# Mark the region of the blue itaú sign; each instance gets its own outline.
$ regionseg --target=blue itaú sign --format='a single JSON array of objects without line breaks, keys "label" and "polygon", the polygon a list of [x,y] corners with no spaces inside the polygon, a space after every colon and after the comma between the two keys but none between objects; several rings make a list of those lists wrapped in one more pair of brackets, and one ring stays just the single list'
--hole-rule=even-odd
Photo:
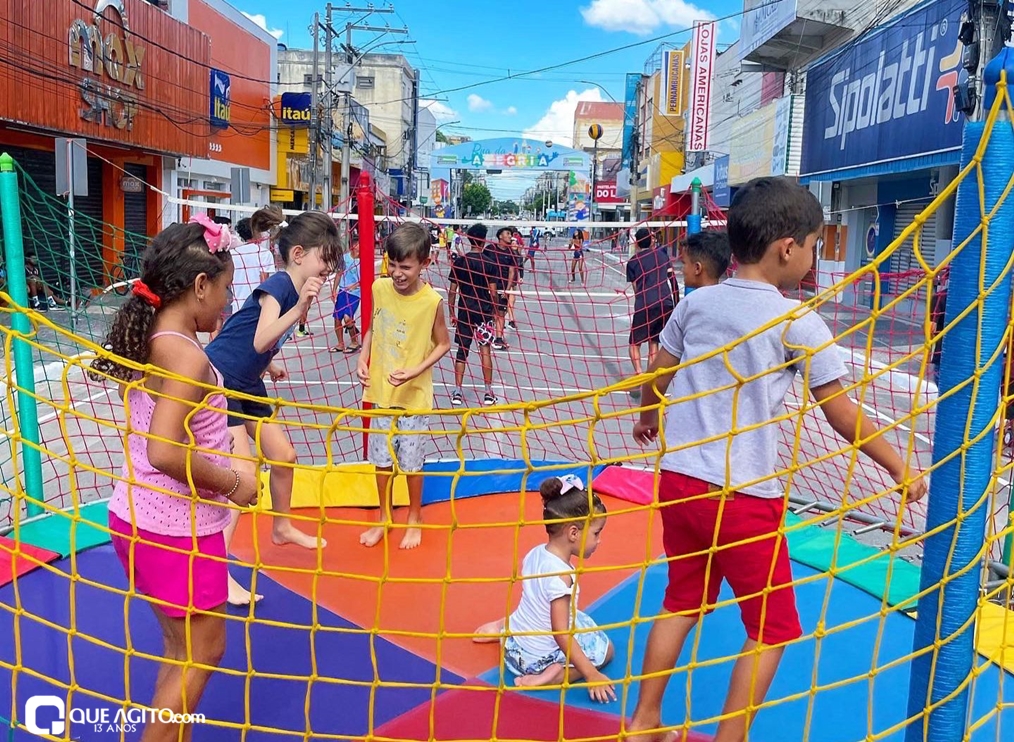
[{"label": "blue ita\u00fa sign", "polygon": [[962,47],[958,34],[962,11],[967,8],[967,0],[930,0],[903,14],[855,44],[850,44],[808,68],[801,174],[810,175],[922,155],[960,149],[963,129],[962,116],[956,109],[953,90],[960,68]]},{"label": "blue ita\u00fa sign", "polygon": [[221,128],[228,127],[231,121],[231,80],[228,74],[216,69],[210,69],[210,121],[212,126]]}]

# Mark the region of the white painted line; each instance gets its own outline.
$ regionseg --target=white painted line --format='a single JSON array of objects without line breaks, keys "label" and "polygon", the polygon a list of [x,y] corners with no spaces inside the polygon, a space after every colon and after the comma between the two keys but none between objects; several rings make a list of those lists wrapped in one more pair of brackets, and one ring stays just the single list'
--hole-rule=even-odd
[{"label": "white painted line", "polygon": [[[96,400],[103,396],[107,396],[114,390],[108,389],[103,389],[82,400],[74,400],[69,406],[70,409],[76,409],[80,406]],[[38,423],[41,425],[56,419],[63,411],[61,410],[56,412],[48,414],[38,419]]]}]

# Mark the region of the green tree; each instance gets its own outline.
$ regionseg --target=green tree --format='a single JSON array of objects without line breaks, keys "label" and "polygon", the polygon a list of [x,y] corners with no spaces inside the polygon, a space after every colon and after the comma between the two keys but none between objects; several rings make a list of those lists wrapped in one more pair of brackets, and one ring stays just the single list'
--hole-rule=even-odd
[{"label": "green tree", "polygon": [[480,215],[486,212],[489,208],[492,201],[492,197],[489,190],[485,185],[477,183],[468,183],[464,188],[462,194],[462,208],[466,214]]}]

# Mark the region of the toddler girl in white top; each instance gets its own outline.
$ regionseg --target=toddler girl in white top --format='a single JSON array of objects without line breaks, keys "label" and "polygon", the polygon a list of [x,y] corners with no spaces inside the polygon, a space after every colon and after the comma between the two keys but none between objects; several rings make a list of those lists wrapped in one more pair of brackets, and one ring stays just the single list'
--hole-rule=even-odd
[{"label": "toddler girl in white top", "polygon": [[520,603],[508,619],[485,624],[476,630],[476,642],[497,641],[502,635],[505,666],[516,676],[516,685],[528,687],[559,684],[583,678],[590,683],[589,694],[594,701],[607,702],[616,698],[611,681],[599,670],[613,658],[613,645],[589,616],[577,609],[578,588],[572,558],[587,559],[596,551],[605,522],[606,509],[598,496],[588,492],[577,476],[547,479],[539,489],[544,502],[543,516],[549,538],[546,544],[535,547],[525,557],[522,566],[522,595]]}]

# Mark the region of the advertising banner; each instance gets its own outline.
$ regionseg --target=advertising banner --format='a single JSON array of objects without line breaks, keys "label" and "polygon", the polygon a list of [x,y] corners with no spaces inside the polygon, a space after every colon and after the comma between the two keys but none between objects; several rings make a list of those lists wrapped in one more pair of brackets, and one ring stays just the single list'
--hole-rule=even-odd
[{"label": "advertising banner", "polygon": [[294,126],[309,126],[311,122],[311,106],[312,98],[310,93],[297,93],[287,92],[281,94],[281,102],[280,119],[283,123]]},{"label": "advertising banner", "polygon": [[683,88],[685,55],[682,50],[668,50],[663,52],[662,75],[662,83],[659,94],[659,111],[661,115],[670,117],[682,115],[684,106],[683,97]]},{"label": "advertising banner", "polygon": [[968,5],[964,0],[939,0],[921,5],[811,66],[807,74],[801,174],[808,175],[961,148],[963,121],[955,107],[953,90],[961,65],[962,45],[958,37],[961,15]]},{"label": "advertising banner", "polygon": [[689,152],[708,150],[708,132],[710,121],[711,85],[715,56],[716,26],[714,22],[696,23],[694,28],[692,81],[689,108],[690,118],[686,144]]},{"label": "advertising banner", "polygon": [[716,205],[722,208],[729,208],[731,201],[731,191],[729,181],[730,155],[725,155],[716,159],[714,164],[715,170],[714,183],[712,189],[712,197]]}]

